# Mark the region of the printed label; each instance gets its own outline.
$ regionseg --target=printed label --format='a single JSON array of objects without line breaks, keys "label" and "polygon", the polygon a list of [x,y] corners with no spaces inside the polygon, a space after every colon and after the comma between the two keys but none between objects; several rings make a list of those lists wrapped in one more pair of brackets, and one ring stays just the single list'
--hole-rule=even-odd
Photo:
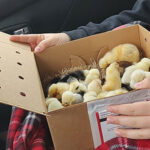
[{"label": "printed label", "polygon": [[117,125],[111,124],[107,124],[107,116],[110,115],[118,115],[106,111],[107,106],[117,104],[124,104],[137,102],[144,101],[149,101],[150,99],[150,90],[148,89],[145,89],[141,90],[130,92],[129,93],[116,96],[110,97],[104,99],[92,101],[88,102],[87,105],[89,117],[91,128],[93,139],[95,150],[105,142],[114,138],[117,137],[114,131],[117,128],[124,128],[124,127]]},{"label": "printed label", "polygon": [[97,123],[98,125],[99,131],[101,142],[102,144],[107,141],[113,138],[117,137],[114,131],[116,128],[120,128],[122,126],[112,124],[108,124],[107,121],[107,116],[110,115],[115,115],[117,114],[110,113],[106,111],[102,112],[96,112]]}]

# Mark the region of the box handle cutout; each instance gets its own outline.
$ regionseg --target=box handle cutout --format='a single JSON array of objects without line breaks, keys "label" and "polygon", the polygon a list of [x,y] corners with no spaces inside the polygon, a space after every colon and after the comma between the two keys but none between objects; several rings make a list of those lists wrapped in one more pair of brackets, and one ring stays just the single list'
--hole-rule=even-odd
[{"label": "box handle cutout", "polygon": [[16,51],[17,54],[22,54],[18,51]]},{"label": "box handle cutout", "polygon": [[22,64],[19,62],[16,63],[21,66]]},{"label": "box handle cutout", "polygon": [[26,95],[24,92],[20,92],[20,95],[25,97]]},{"label": "box handle cutout", "polygon": [[24,78],[25,77],[19,76],[18,77],[23,80]]}]

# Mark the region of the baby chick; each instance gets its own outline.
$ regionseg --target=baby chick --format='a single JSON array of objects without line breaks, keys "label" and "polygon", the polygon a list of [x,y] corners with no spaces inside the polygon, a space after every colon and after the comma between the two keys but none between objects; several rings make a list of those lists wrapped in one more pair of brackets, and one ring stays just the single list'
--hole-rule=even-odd
[{"label": "baby chick", "polygon": [[95,91],[98,95],[100,93],[102,89],[101,80],[99,79],[95,79],[89,83],[88,86],[88,91]]},{"label": "baby chick", "polygon": [[100,79],[100,73],[98,69],[91,69],[85,79],[85,83],[88,85],[89,83],[95,79]]},{"label": "baby chick", "polygon": [[104,91],[100,93],[97,97],[97,98],[101,98],[113,96],[123,94],[129,92],[125,89],[121,88],[113,91]]},{"label": "baby chick", "polygon": [[138,62],[140,58],[140,54],[139,51],[135,45],[131,44],[121,44],[115,47],[109,52],[107,52],[104,56],[104,57],[99,60],[99,64],[100,68],[101,68],[105,69],[108,65],[114,62],[126,61],[134,63],[132,62]]},{"label": "baby chick", "polygon": [[86,78],[89,73],[89,70],[83,70],[84,75]]},{"label": "baby chick", "polygon": [[104,86],[102,87],[103,91],[108,91],[115,90],[121,88],[121,82],[119,68],[119,64],[115,62],[113,63],[108,67],[107,66],[106,73],[106,80]]},{"label": "baby chick", "polygon": [[141,59],[141,61],[133,65],[126,68],[121,80],[122,83],[125,84],[130,84],[131,79],[131,75],[133,72],[134,71],[138,69],[141,69],[145,71],[149,71],[150,65],[150,59],[148,58],[145,58]]},{"label": "baby chick", "polygon": [[60,83],[53,84],[49,87],[48,92],[48,96],[51,97],[55,97],[60,100],[62,96],[62,95],[65,91],[69,90],[69,86],[70,87],[68,83],[64,83],[58,82]]},{"label": "baby chick", "polygon": [[67,91],[63,93],[62,96],[62,105],[64,106],[68,106],[79,103],[83,102],[83,99],[81,95],[79,94],[74,93],[70,91]]},{"label": "baby chick", "polygon": [[94,91],[88,91],[88,92],[84,94],[84,102],[85,102],[97,99],[97,93]]},{"label": "baby chick", "polygon": [[74,93],[81,93],[79,94],[83,93],[83,94],[87,91],[87,87],[82,83],[81,83],[77,80],[72,80],[72,83],[71,81],[69,91],[72,91]]},{"label": "baby chick", "polygon": [[48,108],[48,112],[56,110],[63,108],[62,104],[60,102],[57,98],[48,98],[47,97],[46,102]]},{"label": "baby chick", "polygon": [[107,97],[118,95],[123,94],[129,92],[125,89],[121,88],[113,91],[108,92],[106,96]]},{"label": "baby chick", "polygon": [[150,77],[150,72],[144,71],[140,69],[138,69],[134,71],[131,75],[130,87],[134,89],[135,88],[134,85],[139,82],[143,80],[147,77]]},{"label": "baby chick", "polygon": [[103,91],[99,93],[97,97],[98,99],[106,97],[106,95],[110,92],[108,91]]}]

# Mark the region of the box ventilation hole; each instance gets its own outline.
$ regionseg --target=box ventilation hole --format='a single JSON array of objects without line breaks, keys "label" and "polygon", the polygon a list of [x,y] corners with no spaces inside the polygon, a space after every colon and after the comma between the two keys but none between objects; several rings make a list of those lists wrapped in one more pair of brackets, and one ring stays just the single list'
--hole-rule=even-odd
[{"label": "box ventilation hole", "polygon": [[25,97],[26,95],[24,92],[20,92],[20,95]]},{"label": "box ventilation hole", "polygon": [[143,39],[146,41],[144,42],[147,42],[147,38]]},{"label": "box ventilation hole", "polygon": [[19,76],[18,77],[23,80],[24,78],[25,77]]},{"label": "box ventilation hole", "polygon": [[22,54],[18,51],[16,51],[17,54]]},{"label": "box ventilation hole", "polygon": [[18,65],[23,65],[19,62],[17,62]]}]

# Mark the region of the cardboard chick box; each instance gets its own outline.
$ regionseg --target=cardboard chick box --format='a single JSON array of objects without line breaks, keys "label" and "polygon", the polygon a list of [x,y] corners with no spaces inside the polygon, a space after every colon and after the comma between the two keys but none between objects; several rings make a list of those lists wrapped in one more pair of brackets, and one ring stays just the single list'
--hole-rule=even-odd
[{"label": "cardboard chick box", "polygon": [[[149,90],[146,89],[137,91],[132,91],[128,93],[120,95],[78,104],[67,107],[54,111],[48,113],[41,81],[48,75],[52,77],[63,69],[84,64],[90,65],[94,59],[97,63],[97,59],[103,57],[106,52],[118,45],[124,43],[131,43],[136,45],[143,52],[146,57],[150,58],[150,35],[148,31],[139,25],[135,25],[127,28],[95,35],[67,43],[63,45],[49,48],[41,53],[35,54],[31,51],[29,46],[9,41],[9,35],[0,32],[0,102],[6,104],[22,108],[26,110],[38,113],[45,116],[47,120],[54,144],[56,150],[90,150],[97,149],[112,136],[113,139],[114,135],[105,130],[105,124],[100,124],[98,114],[103,112],[103,117],[106,122],[106,106],[110,104],[116,104],[127,103],[144,100],[147,100],[150,95]],[[103,128],[101,133],[100,131],[99,124]]]}]

